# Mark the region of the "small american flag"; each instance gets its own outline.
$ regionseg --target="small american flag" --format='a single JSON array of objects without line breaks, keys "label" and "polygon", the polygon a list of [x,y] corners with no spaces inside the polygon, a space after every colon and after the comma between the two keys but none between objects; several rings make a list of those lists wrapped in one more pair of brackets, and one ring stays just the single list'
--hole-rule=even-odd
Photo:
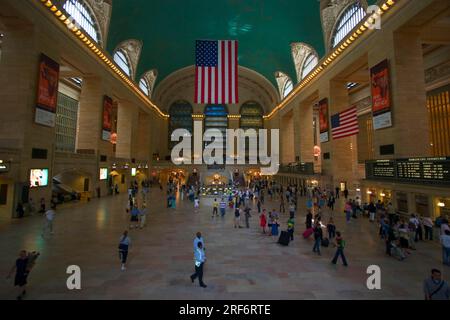
[{"label": "small american flag", "polygon": [[359,133],[359,128],[357,114],[357,108],[356,106],[333,116],[331,118],[332,133],[333,139],[338,139],[347,137],[355,135]]},{"label": "small american flag", "polygon": [[221,40],[217,41],[205,40],[198,40],[196,43],[196,68],[195,91],[195,103],[200,104],[236,104],[239,102],[238,87],[238,42],[234,40]]}]

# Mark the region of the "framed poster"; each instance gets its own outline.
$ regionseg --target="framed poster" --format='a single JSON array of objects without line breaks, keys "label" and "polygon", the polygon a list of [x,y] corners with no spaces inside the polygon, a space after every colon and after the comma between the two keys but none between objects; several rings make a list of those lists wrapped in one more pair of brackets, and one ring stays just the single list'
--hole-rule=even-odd
[{"label": "framed poster", "polygon": [[60,66],[55,61],[43,54],[41,56],[39,67],[39,73],[37,89],[37,98],[35,120],[36,123],[50,127],[55,127],[55,122],[57,105],[58,91]]},{"label": "framed poster", "polygon": [[324,143],[329,141],[329,116],[328,99],[326,98],[319,102],[319,115],[320,135],[320,139],[321,143]]},{"label": "framed poster", "polygon": [[30,176],[29,180],[31,188],[42,187],[48,186],[48,182],[49,170],[47,169],[31,169],[30,172]]},{"label": "framed poster", "polygon": [[102,181],[107,180],[108,178],[108,168],[100,168],[99,171],[99,180]]},{"label": "framed poster", "polygon": [[380,63],[372,68],[371,69],[371,85],[372,103],[373,121],[375,130],[391,127],[392,125],[392,115],[391,110],[392,104],[390,86],[390,80],[388,60],[385,60]]},{"label": "framed poster", "polygon": [[106,96],[104,96],[103,109],[103,114],[102,135],[102,140],[107,141],[111,141],[112,121],[112,115],[113,101],[110,97]]}]

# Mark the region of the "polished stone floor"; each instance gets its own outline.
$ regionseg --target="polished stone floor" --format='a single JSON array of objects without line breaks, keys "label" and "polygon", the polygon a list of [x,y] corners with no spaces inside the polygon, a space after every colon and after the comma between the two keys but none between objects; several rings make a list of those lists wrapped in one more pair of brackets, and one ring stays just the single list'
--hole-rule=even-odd
[{"label": "polished stone floor", "polygon": [[[296,238],[289,247],[280,247],[275,239],[260,233],[258,215],[254,210],[250,229],[233,229],[233,212],[229,210],[225,219],[211,219],[211,199],[202,199],[200,211],[195,214],[191,202],[178,200],[177,209],[165,209],[165,195],[158,189],[152,189],[150,199],[151,205],[147,228],[141,230],[131,230],[130,234],[133,244],[130,254],[128,270],[121,273],[117,250],[118,240],[122,232],[128,227],[128,217],[125,212],[126,195],[97,199],[87,204],[72,204],[58,209],[55,224],[55,234],[42,239],[40,235],[44,221],[40,215],[17,221],[0,221],[0,274],[5,275],[14,262],[20,249],[39,250],[42,254],[29,278],[28,299],[276,299],[422,299],[422,280],[428,276],[431,269],[436,267],[442,270],[447,281],[450,269],[442,266],[439,245],[435,243],[419,243],[415,252],[403,262],[384,256],[384,242],[378,240],[376,226],[363,219],[359,219],[346,226],[341,210],[336,210],[335,217],[338,226],[347,240],[346,252],[350,267],[331,265],[334,248],[323,249],[321,257],[312,254],[312,240],[304,240],[300,235],[304,231],[305,199],[300,199],[301,204],[297,218]],[[209,288],[204,289],[190,282],[189,276],[193,271],[192,242],[196,231],[201,231],[205,238],[208,259],[205,268],[205,281]],[[70,265],[79,265],[82,271],[82,291],[69,291],[66,286],[66,268]],[[382,272],[382,289],[378,291],[369,291],[366,286],[368,265],[380,265]],[[3,276],[0,282],[0,299],[14,299],[12,280],[4,280]],[[268,201],[265,207],[269,210],[278,206],[277,202]],[[287,216],[281,216],[282,228],[286,227]]]}]

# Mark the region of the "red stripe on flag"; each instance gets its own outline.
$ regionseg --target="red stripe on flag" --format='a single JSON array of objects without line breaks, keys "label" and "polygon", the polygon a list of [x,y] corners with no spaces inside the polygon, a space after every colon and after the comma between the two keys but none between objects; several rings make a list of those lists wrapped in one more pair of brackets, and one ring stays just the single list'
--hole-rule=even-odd
[{"label": "red stripe on flag", "polygon": [[225,80],[225,41],[221,41],[222,53],[221,57],[222,57],[221,65],[222,73],[222,98],[220,102],[219,100],[219,104],[225,103],[225,85],[226,87]]},{"label": "red stripe on flag", "polygon": [[199,103],[198,98],[198,75],[199,77],[198,72],[198,67],[196,67],[195,70],[195,92],[194,103],[198,104]]},{"label": "red stripe on flag", "polygon": [[201,91],[201,99],[200,103],[202,103],[203,105],[205,98],[205,69],[206,68],[202,67],[202,74]]},{"label": "red stripe on flag", "polygon": [[218,65],[215,69],[215,85],[214,83],[215,91],[215,99],[214,103],[216,104],[220,103],[218,102],[219,98],[219,67]]},{"label": "red stripe on flag", "polygon": [[214,67],[210,67],[212,68],[209,68],[210,75],[209,76],[210,81],[209,86],[209,99],[210,103],[214,104],[213,95],[215,84],[214,86],[215,78],[213,82],[213,74],[215,74]]}]

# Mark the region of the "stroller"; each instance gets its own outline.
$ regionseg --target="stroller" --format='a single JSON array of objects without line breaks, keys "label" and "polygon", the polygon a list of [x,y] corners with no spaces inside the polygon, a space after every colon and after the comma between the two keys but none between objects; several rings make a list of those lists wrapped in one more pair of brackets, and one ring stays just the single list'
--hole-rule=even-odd
[{"label": "stroller", "polygon": [[393,241],[390,245],[391,249],[391,255],[401,261],[402,261],[407,258],[406,257],[406,256],[401,248],[399,244]]}]

